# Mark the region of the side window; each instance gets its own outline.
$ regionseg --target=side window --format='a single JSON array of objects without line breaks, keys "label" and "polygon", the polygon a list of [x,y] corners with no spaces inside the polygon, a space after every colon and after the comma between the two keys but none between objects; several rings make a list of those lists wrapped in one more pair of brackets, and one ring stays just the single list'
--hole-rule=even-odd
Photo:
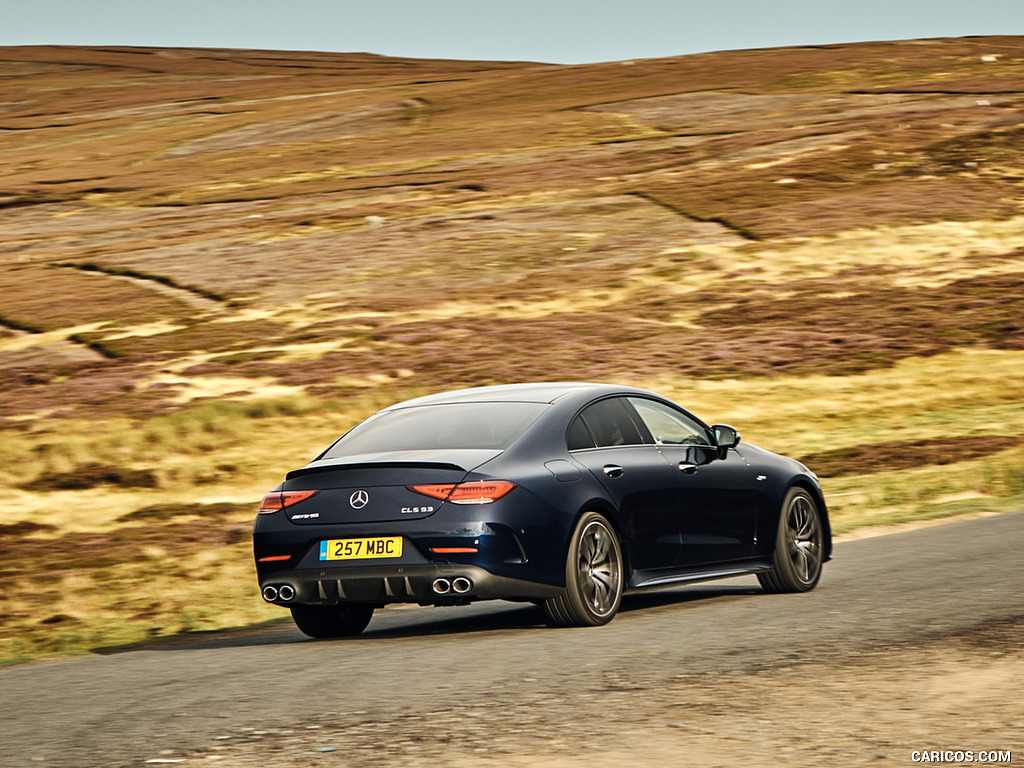
[{"label": "side window", "polygon": [[598,447],[640,444],[644,442],[625,405],[620,398],[609,398],[592,404],[583,410],[580,415],[595,439]]},{"label": "side window", "polygon": [[628,400],[633,406],[654,437],[658,444],[668,444],[709,445],[709,440],[706,431],[701,425],[684,414],[656,401],[632,397]]},{"label": "side window", "polygon": [[567,446],[570,451],[586,449],[595,447],[595,442],[589,431],[583,421],[581,416],[577,416],[570,425],[567,435]]}]

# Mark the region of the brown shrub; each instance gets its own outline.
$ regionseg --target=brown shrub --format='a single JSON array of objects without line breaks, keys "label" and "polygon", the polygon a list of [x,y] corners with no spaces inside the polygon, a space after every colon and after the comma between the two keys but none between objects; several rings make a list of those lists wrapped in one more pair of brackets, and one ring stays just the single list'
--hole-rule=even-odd
[{"label": "brown shrub", "polygon": [[158,488],[158,479],[153,470],[112,466],[94,462],[79,465],[73,470],[62,472],[50,472],[42,474],[34,480],[20,486],[23,490],[36,491],[69,490],[81,490],[107,485],[125,488]]},{"label": "brown shrub", "polygon": [[962,436],[956,437],[866,444],[835,449],[805,456],[799,459],[821,477],[835,477],[910,469],[931,465],[944,465],[979,458],[996,453],[1019,444],[1022,438],[1005,436]]}]

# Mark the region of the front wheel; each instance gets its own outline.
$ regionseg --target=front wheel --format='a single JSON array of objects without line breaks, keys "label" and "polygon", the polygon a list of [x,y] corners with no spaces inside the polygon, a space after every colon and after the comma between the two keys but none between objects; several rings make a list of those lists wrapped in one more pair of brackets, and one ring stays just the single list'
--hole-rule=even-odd
[{"label": "front wheel", "polygon": [[561,595],[545,600],[544,610],[551,623],[557,626],[596,626],[609,623],[620,606],[624,583],[621,547],[617,536],[606,518],[594,511],[583,515],[573,531],[566,562],[566,586]]},{"label": "front wheel", "polygon": [[823,548],[824,536],[821,518],[817,505],[809,494],[801,488],[791,488],[783,501],[776,539],[773,568],[756,576],[766,592],[774,593],[791,592],[805,592],[814,588],[820,578],[823,559]]},{"label": "front wheel", "polygon": [[306,635],[315,638],[333,638],[357,635],[365,629],[371,618],[375,608],[371,605],[345,604],[330,606],[304,605],[291,605],[290,610],[296,626]]}]

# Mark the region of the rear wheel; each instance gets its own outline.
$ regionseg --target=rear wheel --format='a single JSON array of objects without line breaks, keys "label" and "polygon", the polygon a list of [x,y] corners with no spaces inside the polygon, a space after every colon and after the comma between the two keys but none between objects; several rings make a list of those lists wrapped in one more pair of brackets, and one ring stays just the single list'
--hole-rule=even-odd
[{"label": "rear wheel", "polygon": [[349,604],[330,606],[300,605],[290,606],[291,613],[296,626],[306,635],[316,638],[331,638],[357,635],[365,629],[371,618],[375,608],[371,605]]},{"label": "rear wheel", "polygon": [[805,592],[814,588],[820,578],[823,558],[823,528],[820,514],[816,504],[810,495],[802,488],[791,488],[787,494],[782,505],[774,554],[774,565],[772,570],[756,575],[764,590],[772,593],[793,592]]},{"label": "rear wheel", "polygon": [[553,625],[560,626],[595,626],[605,624],[613,618],[620,605],[624,585],[621,547],[617,536],[608,521],[598,513],[591,512],[583,515],[573,532],[566,563],[566,586],[562,594],[544,601],[544,611]]}]

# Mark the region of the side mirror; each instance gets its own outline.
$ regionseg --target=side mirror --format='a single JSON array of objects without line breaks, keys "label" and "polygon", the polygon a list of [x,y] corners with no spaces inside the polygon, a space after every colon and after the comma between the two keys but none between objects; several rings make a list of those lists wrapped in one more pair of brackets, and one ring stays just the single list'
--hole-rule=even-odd
[{"label": "side mirror", "polygon": [[735,447],[740,441],[741,437],[738,431],[734,428],[728,425],[722,424],[717,424],[712,427],[716,446],[721,449],[726,449]]}]

